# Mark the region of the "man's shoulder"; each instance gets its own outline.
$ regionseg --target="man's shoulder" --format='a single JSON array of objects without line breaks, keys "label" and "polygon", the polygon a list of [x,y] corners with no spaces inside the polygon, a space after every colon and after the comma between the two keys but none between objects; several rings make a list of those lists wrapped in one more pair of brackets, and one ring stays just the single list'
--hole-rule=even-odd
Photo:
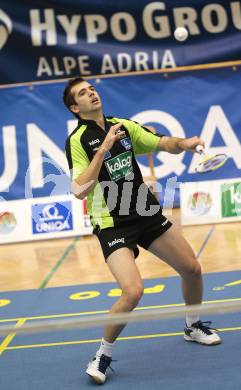
[{"label": "man's shoulder", "polygon": [[74,129],[69,135],[66,140],[66,144],[70,142],[71,138],[81,136],[86,128],[86,125],[85,125],[78,123],[78,124]]},{"label": "man's shoulder", "polygon": [[130,124],[137,123],[128,118],[119,117],[115,116],[106,116],[106,120],[109,122],[111,122],[115,124],[116,123],[122,122],[128,124]]},{"label": "man's shoulder", "polygon": [[78,123],[78,124],[74,129],[69,135],[66,140],[67,141],[71,139],[73,137],[77,135],[78,137],[78,135],[82,135],[85,130],[87,126],[81,123]]}]

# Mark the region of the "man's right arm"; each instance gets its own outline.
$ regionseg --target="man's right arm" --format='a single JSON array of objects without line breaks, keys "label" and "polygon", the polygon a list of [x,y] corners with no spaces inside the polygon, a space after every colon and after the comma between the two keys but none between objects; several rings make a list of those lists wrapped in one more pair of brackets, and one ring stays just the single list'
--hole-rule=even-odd
[{"label": "man's right arm", "polygon": [[96,183],[104,158],[106,151],[103,147],[100,147],[98,151],[96,153],[90,164],[86,170],[71,182],[72,191],[76,198],[80,199],[84,199],[88,194],[94,187]]},{"label": "man's right arm", "polygon": [[72,191],[75,196],[79,199],[84,199],[92,190],[95,186],[104,160],[105,153],[111,149],[115,141],[119,139],[125,132],[121,131],[117,133],[118,129],[122,126],[122,123],[118,123],[110,128],[110,129],[102,144],[96,153],[94,157],[86,170],[77,177],[72,181]]}]

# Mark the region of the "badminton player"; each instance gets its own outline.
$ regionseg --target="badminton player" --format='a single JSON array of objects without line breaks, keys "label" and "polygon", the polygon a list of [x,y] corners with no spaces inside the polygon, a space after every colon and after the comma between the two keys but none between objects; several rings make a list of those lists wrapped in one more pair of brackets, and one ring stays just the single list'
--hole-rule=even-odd
[{"label": "badminton player", "polygon": [[[165,153],[178,154],[185,151],[193,153],[197,145],[205,146],[203,140],[197,137],[183,139],[172,137],[154,135],[143,126],[130,120],[116,117],[105,117],[103,113],[101,99],[94,87],[88,82],[81,78],[77,78],[68,82],[65,88],[63,97],[65,105],[78,119],[78,125],[68,138],[66,142],[66,154],[72,178],[72,190],[75,196],[80,199],[87,197],[87,205],[94,231],[99,240],[106,263],[122,290],[122,294],[112,307],[110,313],[130,312],[136,307],[143,294],[143,282],[135,261],[139,253],[138,246],[143,247],[171,266],[181,276],[183,297],[186,305],[201,304],[203,294],[203,285],[200,265],[191,248],[178,229],[163,215],[162,210],[157,200],[144,183],[135,155],[161,151]],[[105,327],[102,341],[93,359],[88,365],[86,372],[91,376],[96,383],[103,384],[106,380],[106,372],[112,360],[112,352],[115,341],[125,325],[112,325]],[[207,345],[213,345],[221,343],[220,336],[196,315],[187,315],[184,333],[184,340]]]}]

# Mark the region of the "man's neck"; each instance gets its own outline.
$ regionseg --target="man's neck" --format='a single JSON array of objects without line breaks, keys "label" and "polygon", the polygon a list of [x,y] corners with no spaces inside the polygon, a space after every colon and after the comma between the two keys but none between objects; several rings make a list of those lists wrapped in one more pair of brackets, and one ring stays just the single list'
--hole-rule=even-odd
[{"label": "man's neck", "polygon": [[81,115],[81,119],[88,120],[92,120],[96,122],[98,126],[102,128],[103,129],[105,129],[105,125],[104,116],[102,112],[93,112],[89,115],[88,114],[84,115]]}]

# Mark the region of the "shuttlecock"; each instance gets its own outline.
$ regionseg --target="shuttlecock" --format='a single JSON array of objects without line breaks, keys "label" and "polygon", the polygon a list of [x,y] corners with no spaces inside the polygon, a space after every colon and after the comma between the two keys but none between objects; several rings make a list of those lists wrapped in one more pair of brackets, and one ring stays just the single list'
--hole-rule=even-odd
[{"label": "shuttlecock", "polygon": [[181,41],[185,41],[187,39],[188,35],[188,30],[186,28],[182,27],[178,27],[174,32],[174,36],[176,40]]}]

